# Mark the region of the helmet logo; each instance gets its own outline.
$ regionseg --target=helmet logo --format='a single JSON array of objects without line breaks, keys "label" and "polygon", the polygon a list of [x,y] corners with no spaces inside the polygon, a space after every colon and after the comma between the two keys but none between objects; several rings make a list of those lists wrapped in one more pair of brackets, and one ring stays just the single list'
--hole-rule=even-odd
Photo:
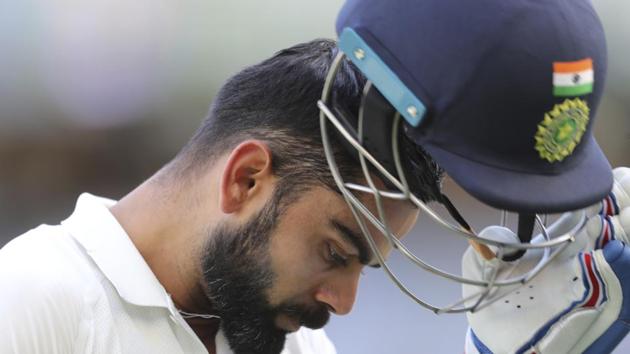
[{"label": "helmet logo", "polygon": [[535,149],[538,151],[540,158],[552,163],[557,161],[561,161],[568,156],[572,154],[575,148],[580,141],[586,129],[589,119],[589,114],[590,110],[586,102],[578,98],[566,99],[562,104],[556,104],[552,110],[546,113],[543,120],[538,126],[537,132],[535,136]]},{"label": "helmet logo", "polygon": [[553,62],[553,95],[559,97],[567,97],[584,95],[592,93],[593,89],[594,79],[593,64],[592,59],[588,58],[582,60],[571,62]]}]

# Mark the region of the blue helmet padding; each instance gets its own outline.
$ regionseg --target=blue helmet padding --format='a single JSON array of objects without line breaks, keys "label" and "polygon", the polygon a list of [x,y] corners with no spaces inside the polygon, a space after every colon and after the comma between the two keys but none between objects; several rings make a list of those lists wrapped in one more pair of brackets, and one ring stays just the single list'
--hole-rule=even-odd
[{"label": "blue helmet padding", "polygon": [[339,47],[350,59],[379,90],[411,126],[417,127],[420,123],[425,114],[426,110],[425,106],[397,76],[380,58],[358,34],[352,28],[345,28],[341,34],[339,40]]}]

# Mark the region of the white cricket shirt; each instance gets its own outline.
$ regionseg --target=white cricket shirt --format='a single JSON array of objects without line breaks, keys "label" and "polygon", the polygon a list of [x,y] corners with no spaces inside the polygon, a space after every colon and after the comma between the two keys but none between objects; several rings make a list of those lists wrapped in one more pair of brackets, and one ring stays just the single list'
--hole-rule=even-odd
[{"label": "white cricket shirt", "polygon": [[[58,226],[42,225],[14,239],[0,250],[0,354],[16,353],[109,353],[208,353],[204,346],[178,312],[170,298],[123,229],[108,209],[115,201],[84,194],[79,197],[74,213]],[[334,347],[323,331],[303,328],[288,336],[283,354],[335,354]],[[216,337],[216,354],[232,353],[220,330]]]}]

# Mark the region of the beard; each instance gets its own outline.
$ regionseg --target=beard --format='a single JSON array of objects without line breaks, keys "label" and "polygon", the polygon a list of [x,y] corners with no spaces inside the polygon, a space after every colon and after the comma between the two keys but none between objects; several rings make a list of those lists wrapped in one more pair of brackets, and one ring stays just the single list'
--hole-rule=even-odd
[{"label": "beard", "polygon": [[262,210],[244,225],[235,230],[221,225],[212,231],[203,254],[202,263],[204,291],[210,302],[214,313],[221,317],[221,328],[234,354],[279,354],[283,349],[287,332],[277,327],[274,321],[279,314],[284,314],[310,328],[322,328],[330,317],[327,305],[320,303],[309,305],[301,304],[295,301],[286,301],[276,306],[271,305],[266,294],[273,286],[275,275],[272,269],[269,248],[271,235],[276,225],[281,209],[279,198],[273,198]]}]

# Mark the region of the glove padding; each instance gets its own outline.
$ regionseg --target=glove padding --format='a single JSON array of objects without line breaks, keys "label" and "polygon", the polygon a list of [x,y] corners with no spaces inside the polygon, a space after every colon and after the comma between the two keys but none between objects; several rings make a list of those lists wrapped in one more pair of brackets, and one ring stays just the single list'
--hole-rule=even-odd
[{"label": "glove padding", "polygon": [[[618,168],[613,171],[615,182],[611,194],[600,203],[584,210],[565,214],[547,229],[552,237],[564,234],[583,222],[585,213],[588,218],[575,237],[576,241],[567,247],[536,277],[524,286],[504,287],[492,295],[502,298],[481,310],[467,315],[470,326],[466,336],[466,354],[479,353],[610,353],[627,333],[630,321],[630,295],[630,248],[626,246],[630,239],[630,168]],[[470,248],[464,254],[462,262],[464,276],[485,281],[494,268],[498,268],[498,279],[510,278],[528,271],[538,263],[543,251],[539,249],[528,250],[522,258],[514,262],[505,262],[498,259],[486,260]],[[481,232],[481,236],[506,241],[518,242],[518,237],[509,229],[492,225]],[[480,288],[464,284],[463,291],[465,297],[477,292]],[[543,236],[538,236],[531,242],[541,242]]]}]

